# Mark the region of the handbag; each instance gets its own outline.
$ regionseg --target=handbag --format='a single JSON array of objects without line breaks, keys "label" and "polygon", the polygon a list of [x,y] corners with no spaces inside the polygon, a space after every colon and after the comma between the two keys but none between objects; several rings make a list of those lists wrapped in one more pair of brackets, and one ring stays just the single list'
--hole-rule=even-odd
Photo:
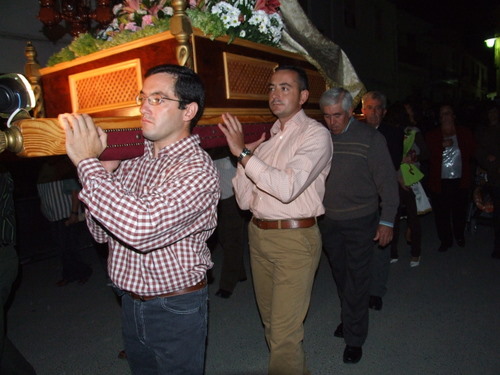
[{"label": "handbag", "polygon": [[411,186],[419,182],[424,176],[424,175],[416,165],[408,163],[402,163],[400,166],[400,170],[405,186]]},{"label": "handbag", "polygon": [[417,214],[419,215],[423,215],[427,213],[432,211],[432,208],[429,200],[420,182],[418,182],[410,186],[411,187],[415,195],[417,210]]}]

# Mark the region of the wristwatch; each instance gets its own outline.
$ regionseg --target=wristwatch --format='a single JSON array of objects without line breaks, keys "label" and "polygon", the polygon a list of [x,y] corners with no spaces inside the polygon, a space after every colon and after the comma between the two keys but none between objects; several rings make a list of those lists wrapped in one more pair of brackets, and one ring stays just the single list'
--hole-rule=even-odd
[{"label": "wristwatch", "polygon": [[249,155],[252,155],[252,151],[251,151],[247,148],[246,147],[244,148],[243,149],[241,153],[238,157],[237,159],[239,163],[240,162],[241,162],[243,158]]}]

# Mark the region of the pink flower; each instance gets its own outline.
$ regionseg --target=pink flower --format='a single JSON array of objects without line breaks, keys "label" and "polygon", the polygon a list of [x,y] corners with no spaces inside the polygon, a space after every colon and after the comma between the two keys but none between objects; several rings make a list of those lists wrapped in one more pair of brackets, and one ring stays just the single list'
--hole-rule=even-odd
[{"label": "pink flower", "polygon": [[142,23],[141,27],[144,28],[147,26],[152,25],[153,25],[153,23],[154,17],[151,15],[146,15],[142,17]]},{"label": "pink flower", "polygon": [[167,0],[161,0],[159,3],[152,6],[151,7],[148,12],[149,13],[154,16],[156,17],[158,13],[158,11],[162,10],[164,8],[166,1]]},{"label": "pink flower", "polygon": [[189,0],[189,8],[193,9],[197,8],[201,9],[204,8],[205,4],[205,0]]},{"label": "pink flower", "polygon": [[257,10],[262,10],[270,15],[279,11],[280,1],[278,0],[257,0],[254,9]]},{"label": "pink flower", "polygon": [[140,8],[140,0],[125,0],[124,3],[123,11],[127,12],[128,13],[134,13],[134,12],[139,10]]},{"label": "pink flower", "polygon": [[139,26],[137,26],[135,22],[130,22],[125,25],[124,29],[127,30],[134,32],[135,32],[141,29]]}]

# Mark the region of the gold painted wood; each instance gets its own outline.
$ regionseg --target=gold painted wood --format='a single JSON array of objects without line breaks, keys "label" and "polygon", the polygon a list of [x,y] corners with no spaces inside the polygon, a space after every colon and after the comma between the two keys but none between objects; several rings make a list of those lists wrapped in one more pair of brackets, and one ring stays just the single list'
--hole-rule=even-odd
[{"label": "gold painted wood", "polygon": [[41,68],[36,58],[37,52],[35,48],[31,42],[27,42],[25,49],[25,55],[27,59],[25,66],[25,75],[29,81],[31,85],[35,98],[35,106],[32,111],[34,117],[45,117],[45,112],[42,91],[40,70]]},{"label": "gold painted wood", "polygon": [[185,0],[172,0],[172,6],[174,13],[170,22],[170,31],[175,36],[178,43],[176,50],[176,57],[179,65],[193,68],[193,58],[190,40],[193,31],[191,23],[185,11],[187,5]]}]

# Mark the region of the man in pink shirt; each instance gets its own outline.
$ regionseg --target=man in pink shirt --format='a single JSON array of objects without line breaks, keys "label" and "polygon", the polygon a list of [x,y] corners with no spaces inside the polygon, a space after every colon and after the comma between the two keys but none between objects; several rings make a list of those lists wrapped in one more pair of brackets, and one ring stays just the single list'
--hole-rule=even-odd
[{"label": "man in pink shirt", "polygon": [[268,373],[272,375],[308,375],[302,343],[304,336],[303,322],[309,307],[311,291],[322,248],[321,237],[315,218],[325,213],[322,202],[325,190],[325,181],[330,169],[333,147],[328,130],[318,122],[306,116],[302,108],[309,96],[307,76],[302,69],[292,66],[281,66],[276,69],[269,82],[269,107],[278,119],[270,130],[271,138],[264,143],[264,135],[256,142],[245,145],[241,125],[237,118],[229,114],[223,114],[224,125],[218,124],[225,135],[232,154],[238,157],[239,163],[237,173],[233,181],[236,197],[240,208],[251,210],[253,217],[249,226],[249,241],[253,279],[257,302],[265,329],[265,334],[270,353]]}]

